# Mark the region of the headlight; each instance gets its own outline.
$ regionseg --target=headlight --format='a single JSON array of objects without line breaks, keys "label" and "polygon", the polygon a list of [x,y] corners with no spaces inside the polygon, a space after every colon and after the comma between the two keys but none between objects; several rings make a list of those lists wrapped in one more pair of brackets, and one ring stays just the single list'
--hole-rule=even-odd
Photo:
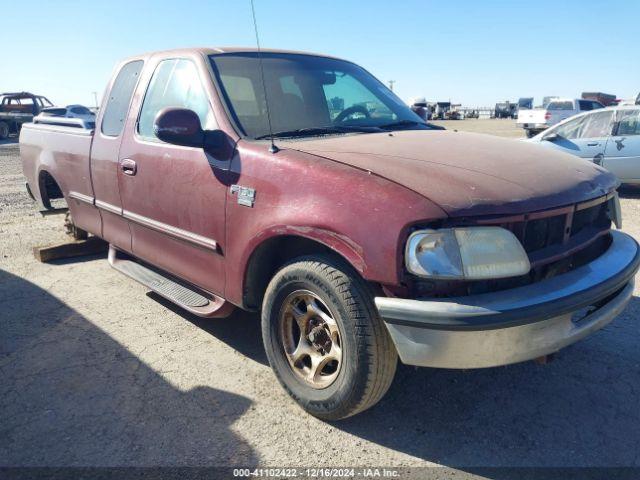
[{"label": "headlight", "polygon": [[408,270],[416,275],[438,279],[462,279],[471,280],[490,279],[517,276],[528,273],[530,269],[529,259],[521,244],[511,231],[498,227],[469,227],[446,229],[417,231],[411,234],[407,242],[405,260]]}]

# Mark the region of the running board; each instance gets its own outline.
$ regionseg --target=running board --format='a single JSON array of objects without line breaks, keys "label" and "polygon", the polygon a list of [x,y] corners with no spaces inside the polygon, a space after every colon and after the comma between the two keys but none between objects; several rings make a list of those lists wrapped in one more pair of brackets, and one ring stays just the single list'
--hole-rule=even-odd
[{"label": "running board", "polygon": [[178,280],[158,270],[145,266],[132,257],[118,250],[110,244],[108,258],[109,264],[118,271],[142,284],[159,295],[191,313],[203,317],[226,317],[233,312],[234,306],[221,297],[205,292]]}]

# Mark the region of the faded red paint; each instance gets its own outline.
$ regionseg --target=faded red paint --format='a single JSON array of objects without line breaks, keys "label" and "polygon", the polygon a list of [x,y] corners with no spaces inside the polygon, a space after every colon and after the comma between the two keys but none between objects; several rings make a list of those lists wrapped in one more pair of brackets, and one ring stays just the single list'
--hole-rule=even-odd
[{"label": "faded red paint", "polygon": [[292,148],[324,157],[371,172],[405,186],[438,204],[451,216],[509,214],[535,211],[575,203],[609,193],[616,185],[615,177],[603,168],[574,156],[551,150],[542,151],[533,144],[486,135],[448,131],[420,131],[397,131],[391,135],[383,133],[366,135],[366,140],[359,136],[346,136],[290,142]]},{"label": "faded red paint", "polygon": [[[126,251],[235,304],[242,305],[246,268],[251,255],[262,243],[277,236],[299,236],[322,243],[342,256],[366,279],[400,291],[403,274],[403,248],[410,227],[456,216],[518,214],[564,206],[606,194],[615,189],[615,178],[599,167],[563,154],[514,141],[478,135],[436,131],[416,131],[344,136],[333,138],[278,143],[281,150],[275,154],[268,152],[269,142],[242,139],[229,120],[215,86],[207,56],[220,49],[188,49],[134,57],[145,61],[121,138],[106,137],[99,132],[103,113],[97,119],[98,128],[93,137],[54,127],[26,126],[21,137],[21,153],[26,177],[36,198],[42,198],[38,180],[41,170],[50,173],[60,185],[76,224]],[[226,134],[232,155],[214,157],[201,149],[140,140],[135,131],[138,112],[152,72],[159,61],[168,58],[188,58],[194,61],[216,117],[217,127]],[[233,183],[256,190],[256,204],[251,208],[240,205],[230,188]],[[125,175],[119,165],[125,158],[137,162],[137,175]]]}]

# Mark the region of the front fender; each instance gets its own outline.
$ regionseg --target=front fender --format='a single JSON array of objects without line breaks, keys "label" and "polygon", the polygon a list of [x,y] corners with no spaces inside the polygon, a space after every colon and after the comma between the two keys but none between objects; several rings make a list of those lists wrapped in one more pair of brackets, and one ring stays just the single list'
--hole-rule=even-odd
[{"label": "front fender", "polygon": [[277,236],[294,236],[314,241],[327,247],[342,257],[367,281],[385,285],[396,285],[401,281],[403,243],[409,229],[413,224],[421,224],[447,216],[442,209],[413,191],[369,172],[336,162],[294,150],[280,150],[276,155],[268,153],[264,144],[241,143],[231,168],[235,175],[233,183],[254,190],[255,200],[249,208],[238,201],[236,194],[228,193],[226,207],[227,217],[226,242],[223,249],[227,260],[226,267],[227,277],[225,297],[234,303],[242,301],[245,270],[253,252],[264,242]]},{"label": "front fender", "polygon": [[366,265],[363,247],[345,235],[329,230],[316,227],[288,225],[279,225],[273,226],[261,232],[250,240],[243,254],[243,264],[246,265],[249,259],[259,246],[265,242],[276,237],[291,236],[304,238],[315,241],[331,249],[342,257],[363,276],[366,269]]}]

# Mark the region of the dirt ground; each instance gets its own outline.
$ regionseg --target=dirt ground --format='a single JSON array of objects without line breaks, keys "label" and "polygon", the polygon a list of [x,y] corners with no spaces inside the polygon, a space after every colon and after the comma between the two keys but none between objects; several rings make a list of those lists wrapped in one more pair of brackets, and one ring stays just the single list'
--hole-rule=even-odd
[{"label": "dirt ground", "polygon": [[504,137],[515,138],[526,138],[524,129],[516,127],[515,120],[507,119],[467,119],[463,120],[440,120],[431,122],[431,123],[442,126],[449,130],[454,130],[481,133],[485,133]]},{"label": "dirt ground", "polygon": [[[25,192],[16,143],[0,145],[0,466],[178,466],[183,465],[358,466],[445,466],[468,472],[483,466],[640,466],[640,351],[638,347],[640,302],[636,295],[623,315],[600,332],[562,351],[546,366],[530,363],[482,370],[454,371],[400,367],[389,393],[375,408],[343,422],[325,423],[305,414],[281,390],[268,366],[260,337],[259,319],[255,315],[237,314],[222,320],[204,320],[184,313],[110,268],[104,255],[43,265],[33,259],[32,247],[64,240],[61,216],[40,217]],[[445,122],[446,127],[518,137],[513,121],[465,120]],[[640,196],[636,190],[623,191],[624,230],[640,239]]]}]

